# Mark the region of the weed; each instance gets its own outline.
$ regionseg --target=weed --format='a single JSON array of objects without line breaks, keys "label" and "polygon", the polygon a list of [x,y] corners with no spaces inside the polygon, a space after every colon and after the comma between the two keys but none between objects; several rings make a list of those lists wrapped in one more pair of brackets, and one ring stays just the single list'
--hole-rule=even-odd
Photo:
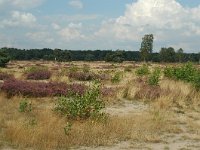
[{"label": "weed", "polygon": [[21,101],[19,105],[19,112],[31,112],[32,110],[32,105],[31,101],[30,103],[26,100],[28,99],[25,99]]}]

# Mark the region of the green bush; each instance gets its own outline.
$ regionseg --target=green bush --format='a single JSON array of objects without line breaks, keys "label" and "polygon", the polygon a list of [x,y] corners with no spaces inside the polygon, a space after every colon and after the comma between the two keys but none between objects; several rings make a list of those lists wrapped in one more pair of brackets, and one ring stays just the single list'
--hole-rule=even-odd
[{"label": "green bush", "polygon": [[157,67],[149,77],[148,79],[148,83],[149,85],[153,85],[157,86],[159,84],[159,80],[161,75],[161,70],[158,68]]},{"label": "green bush", "polygon": [[170,78],[174,78],[174,75],[175,69],[171,67],[166,67],[163,72],[164,72],[165,77]]},{"label": "green bush", "polygon": [[180,67],[169,67],[164,69],[164,73],[165,77],[172,78],[177,80],[181,80],[189,82],[193,82],[195,79],[195,77],[198,71],[192,63],[188,63]]},{"label": "green bush", "polygon": [[165,77],[171,78],[172,79],[179,80],[192,83],[197,90],[199,90],[200,88],[200,70],[198,70],[192,63],[188,63],[180,67],[169,67],[164,69],[164,73]]},{"label": "green bush", "polygon": [[136,70],[136,75],[141,76],[148,75],[150,72],[148,66],[144,64],[144,65]]},{"label": "green bush", "polygon": [[114,83],[119,83],[121,80],[122,76],[121,72],[116,72],[112,78],[111,77],[111,82]]},{"label": "green bush", "polygon": [[62,97],[58,98],[58,101],[57,101],[55,110],[59,112],[63,115],[67,116],[67,118],[72,119],[76,119],[74,120],[81,119],[86,119],[91,117],[92,116],[97,115],[101,115],[100,110],[105,107],[105,106],[104,102],[100,100],[100,85],[97,83],[95,83],[86,93],[81,96],[79,95],[77,95],[69,97]]},{"label": "green bush", "polygon": [[26,100],[22,100],[19,105],[19,112],[31,112],[32,110],[32,104],[30,103],[25,99]]}]

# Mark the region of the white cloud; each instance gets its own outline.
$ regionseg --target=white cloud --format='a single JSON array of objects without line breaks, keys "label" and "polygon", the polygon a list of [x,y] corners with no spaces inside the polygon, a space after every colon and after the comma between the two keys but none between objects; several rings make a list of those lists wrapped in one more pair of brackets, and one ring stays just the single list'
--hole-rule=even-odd
[{"label": "white cloud", "polygon": [[83,7],[83,3],[79,0],[71,0],[69,3],[69,5],[73,7],[78,9],[82,9]]},{"label": "white cloud", "polygon": [[58,33],[65,41],[75,40],[84,39],[85,37],[81,32],[82,24],[80,23],[76,24],[72,23],[71,22],[68,26],[60,30]]},{"label": "white cloud", "polygon": [[11,15],[10,19],[4,19],[2,22],[1,27],[5,27],[10,26],[12,27],[17,26],[22,26],[31,27],[35,24],[37,20],[35,16],[33,14],[29,13],[21,12],[17,11],[13,11],[11,14]]},{"label": "white cloud", "polygon": [[[164,41],[173,45],[178,45],[174,48],[181,45],[178,43],[185,43],[182,48],[190,49],[194,48],[190,44],[193,38],[200,38],[200,19],[199,15],[200,11],[200,6],[193,8],[187,8],[182,6],[181,4],[174,0],[161,0],[157,1],[153,0],[139,0],[131,4],[127,5],[126,10],[124,15],[119,17],[115,19],[109,20],[103,23],[101,29],[95,33],[95,36],[103,38],[109,37],[113,37],[114,40],[123,40],[135,41],[140,41],[143,35],[149,33],[153,33],[155,36],[155,41],[158,43]],[[183,37],[187,35],[187,38]]]},{"label": "white cloud", "polygon": [[33,40],[37,42],[41,42],[50,43],[54,42],[54,40],[48,32],[40,31],[42,32],[30,32],[26,34],[26,38],[27,36],[28,38]]}]

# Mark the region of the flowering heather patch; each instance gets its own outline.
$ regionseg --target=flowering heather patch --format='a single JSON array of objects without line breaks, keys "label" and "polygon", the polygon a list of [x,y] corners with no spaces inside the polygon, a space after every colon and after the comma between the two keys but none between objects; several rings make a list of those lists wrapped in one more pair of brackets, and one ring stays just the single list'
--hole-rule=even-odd
[{"label": "flowering heather patch", "polygon": [[138,91],[137,91],[135,95],[135,99],[141,99],[145,100],[143,99],[148,99],[153,100],[161,96],[161,94],[162,90],[161,90],[160,86],[143,85],[142,85]]},{"label": "flowering heather patch", "polygon": [[10,74],[4,72],[0,72],[0,80],[5,80],[10,78],[14,78],[15,77],[11,74]]},{"label": "flowering heather patch", "polygon": [[40,70],[39,71],[31,72],[27,74],[27,79],[38,80],[42,80],[49,79],[51,76],[52,75],[50,71],[43,70],[45,71]]},{"label": "flowering heather patch", "polygon": [[108,76],[104,74],[98,74],[87,72],[70,72],[68,76],[70,78],[72,78],[80,81],[84,81],[97,80],[104,80],[108,79]]},{"label": "flowering heather patch", "polygon": [[51,73],[48,69],[47,67],[41,66],[30,66],[32,67],[28,67],[25,71],[25,74],[27,79],[38,80],[43,80],[48,79],[50,78],[52,74]]},{"label": "flowering heather patch", "polygon": [[100,90],[101,95],[106,97],[109,96],[113,96],[115,91],[115,89],[106,87],[102,87]]},{"label": "flowering heather patch", "polygon": [[77,94],[81,95],[84,94],[87,89],[87,88],[85,85],[81,84],[69,84],[52,82],[48,83],[34,82],[22,81],[14,79],[8,79],[3,83],[2,90],[3,91],[9,96],[20,95],[31,97],[42,97],[55,96],[59,96],[63,95],[66,96],[70,94]]}]

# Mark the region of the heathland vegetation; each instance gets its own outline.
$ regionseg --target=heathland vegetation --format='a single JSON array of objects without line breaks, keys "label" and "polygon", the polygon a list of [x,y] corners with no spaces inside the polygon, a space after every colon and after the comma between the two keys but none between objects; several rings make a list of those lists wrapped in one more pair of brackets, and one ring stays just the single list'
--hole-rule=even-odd
[{"label": "heathland vegetation", "polygon": [[[101,147],[103,149],[183,149],[189,148],[194,149],[200,149],[200,67],[198,63],[199,59],[199,54],[185,54],[181,48],[175,52],[173,48],[162,48],[160,53],[153,53],[153,35],[145,35],[142,40],[140,52],[116,51],[67,51],[46,49],[38,50],[22,50],[11,48],[2,48],[0,58],[4,64],[0,70],[0,149],[93,149]],[[146,62],[150,60],[153,61],[157,60],[163,63]]]}]

